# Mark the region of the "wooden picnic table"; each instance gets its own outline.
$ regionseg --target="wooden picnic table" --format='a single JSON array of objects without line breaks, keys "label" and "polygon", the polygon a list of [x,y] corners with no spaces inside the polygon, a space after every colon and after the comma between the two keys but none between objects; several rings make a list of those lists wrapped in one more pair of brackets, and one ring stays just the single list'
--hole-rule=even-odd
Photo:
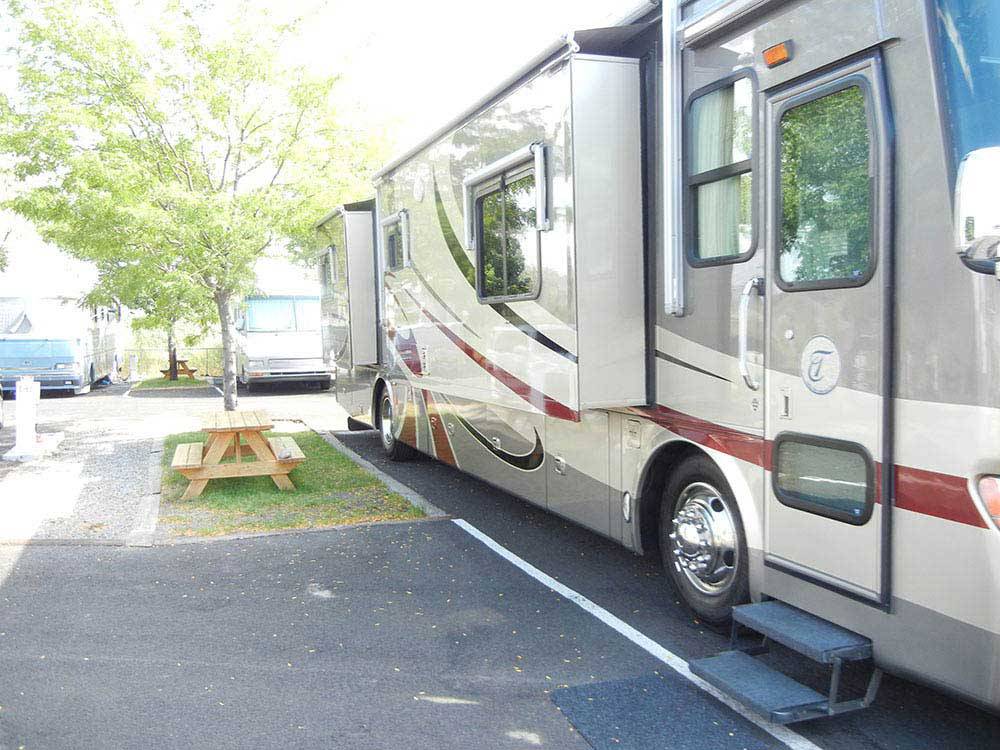
[{"label": "wooden picnic table", "polygon": [[[177,359],[177,375],[187,375],[190,379],[194,379],[197,368],[192,369],[188,367],[186,359]],[[164,377],[169,377],[170,369],[168,365],[168,368],[159,370]]]},{"label": "wooden picnic table", "polygon": [[[247,476],[270,476],[280,490],[295,490],[288,474],[306,458],[292,436],[265,438],[262,433],[274,427],[272,422],[264,411],[226,411],[206,415],[201,431],[208,433],[207,443],[185,443],[177,446],[172,461],[172,467],[192,481],[181,498],[185,500],[199,497],[210,479]],[[222,463],[223,458],[235,456],[235,462]],[[250,460],[250,455],[243,455],[247,447],[255,460]]]}]

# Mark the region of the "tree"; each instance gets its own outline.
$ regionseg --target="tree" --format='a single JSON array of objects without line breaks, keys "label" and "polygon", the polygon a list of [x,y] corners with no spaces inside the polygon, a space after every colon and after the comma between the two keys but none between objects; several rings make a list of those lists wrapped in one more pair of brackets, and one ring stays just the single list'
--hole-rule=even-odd
[{"label": "tree", "polygon": [[[211,299],[198,288],[187,283],[182,277],[169,271],[151,276],[142,263],[136,260],[124,258],[107,263],[98,269],[98,285],[88,296],[87,304],[109,306],[122,304],[134,311],[140,311],[143,315],[133,318],[133,328],[165,332],[167,339],[168,363],[168,378],[175,381],[178,377],[177,350],[177,329],[180,324],[190,324],[200,330],[200,335],[204,335],[217,318],[215,307]],[[185,342],[190,346],[199,336],[185,337]]]},{"label": "tree", "polygon": [[255,260],[272,247],[308,247],[312,223],[339,199],[363,194],[380,145],[341,125],[332,99],[336,80],[282,63],[281,50],[295,39],[296,23],[278,24],[246,2],[236,5],[221,37],[198,26],[206,6],[196,0],[170,0],[148,24],[129,23],[114,0],[7,0],[9,11],[20,27],[17,95],[0,100],[0,151],[14,157],[14,173],[24,189],[6,205],[34,222],[43,237],[81,258],[97,262],[105,291],[150,302],[143,308],[167,321],[166,311],[193,304],[197,320],[209,303],[222,329],[225,408],[236,408],[236,379],[234,307],[240,296],[253,289]]}]

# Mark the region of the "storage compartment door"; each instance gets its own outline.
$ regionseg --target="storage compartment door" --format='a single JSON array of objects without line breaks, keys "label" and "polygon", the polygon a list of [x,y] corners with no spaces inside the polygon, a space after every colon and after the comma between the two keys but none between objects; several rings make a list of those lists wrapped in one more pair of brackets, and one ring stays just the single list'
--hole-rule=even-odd
[{"label": "storage compartment door", "polygon": [[373,218],[371,212],[345,212],[345,243],[347,251],[349,315],[353,366],[378,364],[377,334],[378,316],[376,297],[376,259],[374,245],[374,231]]},{"label": "storage compartment door", "polygon": [[578,331],[579,409],[619,407],[646,403],[646,354],[641,167],[641,122],[639,60],[578,55],[571,62],[576,303]]},{"label": "storage compartment door", "polygon": [[601,411],[586,411],[581,413],[579,423],[546,416],[546,446],[547,496],[549,509],[578,523],[606,535],[610,534],[610,474],[609,413]]}]

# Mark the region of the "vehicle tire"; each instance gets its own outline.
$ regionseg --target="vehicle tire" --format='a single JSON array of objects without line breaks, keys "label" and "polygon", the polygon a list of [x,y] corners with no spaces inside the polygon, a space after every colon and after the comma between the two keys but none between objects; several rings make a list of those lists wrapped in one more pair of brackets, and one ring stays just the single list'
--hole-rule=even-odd
[{"label": "vehicle tire", "polygon": [[389,459],[393,461],[406,461],[414,458],[416,452],[413,448],[398,440],[392,432],[392,401],[388,388],[384,388],[379,392],[378,403],[378,412],[376,420],[383,448]]},{"label": "vehicle tire", "polygon": [[683,460],[669,478],[663,492],[660,509],[659,542],[663,566],[674,586],[687,606],[704,622],[714,627],[728,622],[733,606],[749,601],[748,558],[746,540],[738,507],[723,474],[712,460],[704,455],[696,455]]}]

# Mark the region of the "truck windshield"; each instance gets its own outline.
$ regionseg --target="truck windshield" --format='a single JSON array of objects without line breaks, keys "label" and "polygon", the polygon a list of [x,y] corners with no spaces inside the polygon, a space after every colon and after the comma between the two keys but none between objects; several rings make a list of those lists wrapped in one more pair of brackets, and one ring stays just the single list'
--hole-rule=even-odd
[{"label": "truck windshield", "polygon": [[319,330],[320,309],[318,297],[273,297],[269,298],[252,298],[247,301],[247,330],[251,332],[278,332],[315,331]]},{"label": "truck windshield", "polygon": [[75,353],[75,347],[72,341],[66,340],[16,339],[0,339],[0,358],[25,361],[41,358],[63,358],[69,360],[73,360]]},{"label": "truck windshield", "polygon": [[995,0],[935,0],[940,54],[947,119],[951,130],[953,163],[956,167],[974,150],[1000,145],[1000,118],[997,113],[1000,106],[1000,4]]}]

